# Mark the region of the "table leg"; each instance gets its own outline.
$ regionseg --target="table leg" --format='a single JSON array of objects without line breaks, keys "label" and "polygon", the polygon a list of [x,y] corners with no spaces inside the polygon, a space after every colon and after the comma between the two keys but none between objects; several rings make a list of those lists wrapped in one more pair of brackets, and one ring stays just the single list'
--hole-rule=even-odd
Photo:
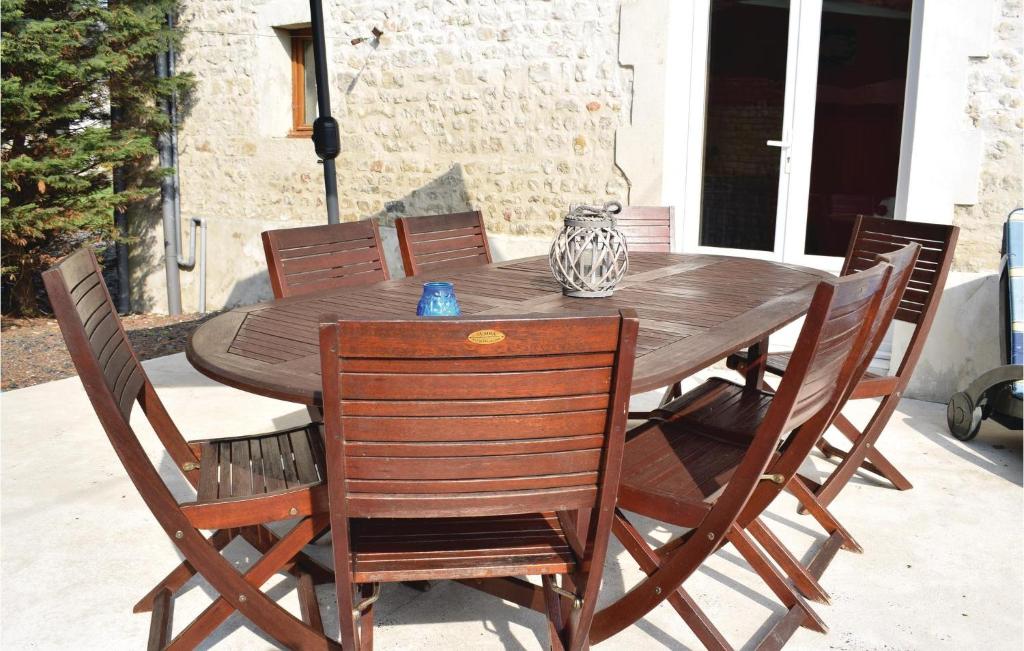
[{"label": "table leg", "polygon": [[746,386],[749,388],[762,389],[764,385],[764,374],[767,363],[768,347],[769,340],[766,336],[765,338],[753,344],[748,348],[746,368],[744,372]]}]

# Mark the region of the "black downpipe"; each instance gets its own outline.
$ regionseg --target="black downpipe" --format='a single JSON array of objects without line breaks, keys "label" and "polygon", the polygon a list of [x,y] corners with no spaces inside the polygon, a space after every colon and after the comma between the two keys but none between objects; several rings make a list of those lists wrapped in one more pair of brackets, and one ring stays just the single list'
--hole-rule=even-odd
[{"label": "black downpipe", "polygon": [[339,222],[339,213],[335,159],[340,151],[339,125],[331,115],[328,72],[327,68],[322,0],[310,0],[316,86],[317,90],[318,116],[314,122],[312,138],[315,150],[323,166],[328,223],[335,224]]},{"label": "black downpipe", "polygon": [[[173,123],[166,131],[159,134],[158,141],[159,164],[164,173],[161,179],[161,210],[163,226],[164,248],[164,259],[167,294],[167,307],[169,315],[180,315],[182,311],[179,267],[177,262],[179,234],[175,217],[175,206],[176,190],[173,174],[167,172],[175,165],[171,130]],[[156,56],[156,70],[158,78],[166,79],[170,76],[169,69],[170,51]],[[162,109],[171,121],[174,116],[171,97],[169,97],[159,100]]]}]

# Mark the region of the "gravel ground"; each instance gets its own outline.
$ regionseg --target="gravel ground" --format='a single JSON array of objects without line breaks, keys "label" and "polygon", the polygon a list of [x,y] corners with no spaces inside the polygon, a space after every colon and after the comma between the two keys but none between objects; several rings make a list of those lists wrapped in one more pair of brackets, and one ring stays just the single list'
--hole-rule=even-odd
[{"label": "gravel ground", "polygon": [[[71,376],[76,374],[55,319],[46,318],[20,319],[3,318],[0,342],[0,390],[17,389]],[[213,316],[195,314],[176,316],[137,314],[122,317],[122,321],[136,353],[141,360],[182,352],[190,333],[201,323]]]}]

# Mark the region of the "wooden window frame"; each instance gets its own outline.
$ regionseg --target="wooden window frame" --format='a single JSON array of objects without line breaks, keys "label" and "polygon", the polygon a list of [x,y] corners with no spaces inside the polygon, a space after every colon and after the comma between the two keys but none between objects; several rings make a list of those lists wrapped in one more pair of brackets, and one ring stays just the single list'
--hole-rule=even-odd
[{"label": "wooden window frame", "polygon": [[288,30],[291,41],[292,112],[292,126],[287,136],[309,138],[312,133],[312,125],[305,124],[305,46],[312,38],[311,28]]}]

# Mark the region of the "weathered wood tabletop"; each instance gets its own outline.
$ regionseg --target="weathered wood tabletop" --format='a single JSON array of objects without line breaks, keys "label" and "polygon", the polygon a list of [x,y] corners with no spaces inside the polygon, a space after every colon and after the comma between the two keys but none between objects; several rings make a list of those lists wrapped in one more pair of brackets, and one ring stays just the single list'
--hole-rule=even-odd
[{"label": "weathered wood tabletop", "polygon": [[194,332],[187,347],[187,358],[200,372],[223,383],[258,394],[309,405],[319,405],[321,385],[317,326],[321,315],[391,318],[414,317],[423,282],[434,280],[453,281],[463,315],[496,315],[569,312],[633,308],[641,319],[632,393],[651,391],[687,377],[739,350],[761,340],[806,313],[816,281],[828,274],[814,269],[766,261],[721,256],[657,253],[633,253],[628,274],[610,298],[565,298],[550,272],[546,257],[528,258],[439,274],[437,278],[428,274],[253,305],[232,310],[205,323]]}]

